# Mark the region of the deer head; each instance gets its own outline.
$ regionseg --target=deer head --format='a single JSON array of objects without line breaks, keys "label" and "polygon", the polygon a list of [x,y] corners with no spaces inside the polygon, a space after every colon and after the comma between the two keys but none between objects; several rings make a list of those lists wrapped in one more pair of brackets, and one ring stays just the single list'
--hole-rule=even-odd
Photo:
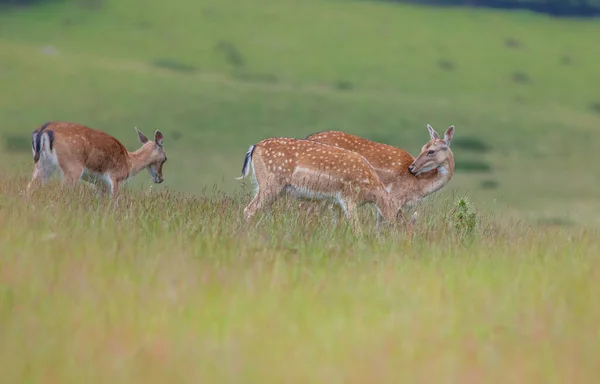
[{"label": "deer head", "polygon": [[447,171],[447,167],[449,159],[452,155],[450,148],[450,144],[455,130],[453,125],[448,128],[444,134],[444,138],[442,140],[438,134],[428,123],[427,127],[431,138],[431,140],[422,147],[420,153],[415,159],[408,169],[412,174],[417,175],[437,168],[441,172]]},{"label": "deer head", "polygon": [[150,141],[137,127],[135,129],[138,135],[140,141],[144,146],[148,147],[148,156],[146,160],[148,164],[146,167],[152,178],[153,182],[158,184],[163,182],[162,168],[167,159],[163,146],[163,134],[158,130],[155,131],[154,141]]}]

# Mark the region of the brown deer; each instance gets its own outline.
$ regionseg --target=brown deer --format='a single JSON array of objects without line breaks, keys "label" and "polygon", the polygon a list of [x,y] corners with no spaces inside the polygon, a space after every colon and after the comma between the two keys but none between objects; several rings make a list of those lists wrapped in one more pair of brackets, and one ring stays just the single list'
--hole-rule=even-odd
[{"label": "brown deer", "polygon": [[416,206],[427,196],[438,191],[448,184],[454,173],[454,158],[450,146],[455,130],[453,125],[446,130],[443,138],[427,123],[430,139],[421,149],[421,153],[415,158],[405,150],[389,145],[372,141],[340,131],[324,131],[310,135],[305,139],[334,146],[355,152],[363,156],[369,163],[394,199],[402,204],[400,208]]},{"label": "brown deer", "polygon": [[63,184],[74,186],[80,179],[89,182],[100,182],[105,185],[104,191],[113,196],[118,192],[119,186],[133,177],[142,170],[147,169],[151,176],[154,183],[163,183],[162,168],[167,159],[163,146],[163,134],[157,129],[154,136],[154,141],[150,141],[142,132],[135,128],[142,145],[137,151],[130,152],[115,138],[107,133],[74,123],[66,122],[48,122],[32,132],[32,147],[34,166],[32,178],[27,187],[28,193],[34,184],[45,184],[50,177],[58,170],[63,175]]},{"label": "brown deer", "polygon": [[377,209],[378,227],[382,217],[387,223],[395,223],[397,219],[398,205],[387,192],[383,184],[366,160],[359,154],[339,148],[308,140],[288,138],[269,138],[251,146],[246,154],[242,169],[242,174],[238,179],[246,177],[252,167],[255,195],[251,202],[244,209],[246,220],[250,222],[253,216],[262,208],[269,208],[274,201],[285,193],[297,198],[328,199],[340,206],[355,233],[360,233],[357,223],[356,210],[359,205],[370,203],[375,205]]}]

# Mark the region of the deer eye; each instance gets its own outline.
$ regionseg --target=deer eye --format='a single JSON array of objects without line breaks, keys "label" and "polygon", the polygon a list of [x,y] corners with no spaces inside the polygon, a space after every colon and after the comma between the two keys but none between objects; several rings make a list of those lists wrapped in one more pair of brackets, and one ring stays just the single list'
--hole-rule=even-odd
[{"label": "deer eye", "polygon": [[433,155],[435,152],[435,150],[431,150],[431,149],[426,153],[429,155]]}]

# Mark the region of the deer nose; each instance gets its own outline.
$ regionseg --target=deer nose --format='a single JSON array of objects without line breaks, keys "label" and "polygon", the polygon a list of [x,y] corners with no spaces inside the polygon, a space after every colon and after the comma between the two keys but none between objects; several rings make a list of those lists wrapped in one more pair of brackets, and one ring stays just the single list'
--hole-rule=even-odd
[{"label": "deer nose", "polygon": [[411,173],[414,169],[414,163],[412,164],[408,167],[409,171],[411,171]]}]

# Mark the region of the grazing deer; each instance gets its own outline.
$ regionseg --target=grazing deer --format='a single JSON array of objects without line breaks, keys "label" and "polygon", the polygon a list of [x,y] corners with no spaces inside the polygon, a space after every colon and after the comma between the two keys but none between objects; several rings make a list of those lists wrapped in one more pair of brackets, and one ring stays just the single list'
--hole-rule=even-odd
[{"label": "grazing deer", "polygon": [[381,218],[394,224],[398,209],[376,174],[365,159],[359,154],[339,148],[303,139],[283,138],[269,138],[251,146],[245,156],[241,176],[236,179],[240,180],[247,176],[251,167],[253,172],[253,183],[255,187],[255,195],[251,202],[243,209],[248,223],[261,207],[267,208],[284,193],[297,198],[327,199],[332,200],[340,206],[355,233],[359,232],[356,215],[356,208],[363,204],[372,203],[377,207],[378,228]]},{"label": "grazing deer", "polygon": [[369,163],[394,199],[402,204],[400,208],[416,206],[427,196],[438,191],[446,185],[452,177],[454,172],[454,159],[450,146],[455,130],[453,125],[446,130],[443,140],[431,126],[426,124],[431,138],[421,149],[421,153],[415,158],[406,151],[386,144],[375,142],[353,135],[338,131],[325,131],[310,135],[306,139],[346,149],[362,155]]},{"label": "grazing deer", "polygon": [[142,145],[137,151],[130,152],[115,138],[107,133],[74,123],[64,122],[49,122],[36,129],[32,134],[32,148],[34,164],[32,179],[26,188],[29,193],[33,184],[39,181],[43,184],[58,170],[62,173],[63,183],[73,186],[81,179],[90,182],[98,181],[104,184],[104,189],[111,196],[116,194],[120,185],[130,179],[144,169],[148,170],[154,183],[163,183],[162,168],[167,159],[163,146],[163,135],[159,130],[155,132],[154,141],[150,141],[142,132],[135,128]]}]

